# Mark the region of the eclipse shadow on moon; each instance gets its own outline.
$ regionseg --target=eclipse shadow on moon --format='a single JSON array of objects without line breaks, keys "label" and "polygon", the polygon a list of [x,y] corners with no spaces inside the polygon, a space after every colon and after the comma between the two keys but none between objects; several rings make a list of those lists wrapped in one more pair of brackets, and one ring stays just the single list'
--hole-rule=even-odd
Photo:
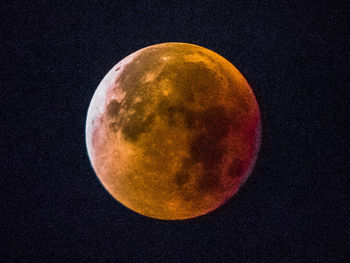
[{"label": "eclipse shadow on moon", "polygon": [[246,180],[250,174],[260,147],[260,114],[258,104],[250,87],[240,72],[228,61],[216,53],[200,46],[183,43],[165,43],[146,47],[126,57],[111,69],[101,82],[94,94],[89,107],[86,124],[86,140],[88,153],[93,167],[102,184],[113,197],[127,207],[136,212],[149,217],[171,220],[193,218],[207,213],[219,207],[234,195]]}]

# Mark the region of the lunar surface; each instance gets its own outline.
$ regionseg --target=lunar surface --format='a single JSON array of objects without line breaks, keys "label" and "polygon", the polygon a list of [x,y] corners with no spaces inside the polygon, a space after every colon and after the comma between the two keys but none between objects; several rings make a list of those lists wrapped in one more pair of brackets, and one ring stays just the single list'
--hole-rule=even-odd
[{"label": "lunar surface", "polygon": [[234,195],[247,179],[254,165],[260,146],[260,114],[258,104],[250,87],[240,72],[224,58],[216,53],[200,46],[183,43],[165,43],[146,47],[126,57],[111,69],[101,82],[94,94],[88,110],[86,126],[86,140],[88,153],[93,167],[102,184],[113,197],[125,206],[142,215],[159,219],[172,220],[193,218],[207,213],[219,207]]}]

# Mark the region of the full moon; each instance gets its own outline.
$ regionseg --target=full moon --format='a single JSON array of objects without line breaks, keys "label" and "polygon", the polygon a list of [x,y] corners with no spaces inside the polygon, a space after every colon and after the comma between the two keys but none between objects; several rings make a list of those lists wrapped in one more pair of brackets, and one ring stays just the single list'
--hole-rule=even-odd
[{"label": "full moon", "polygon": [[254,93],[241,73],[226,59],[214,52],[198,45],[183,43],[162,43],[141,49],[123,59],[108,72],[95,91],[88,110],[86,124],[86,141],[88,154],[95,173],[107,191],[123,205],[140,214],[157,219],[174,220],[194,218],[208,213],[219,207],[232,197],[246,181],[252,171],[260,146],[261,129],[259,108]]}]

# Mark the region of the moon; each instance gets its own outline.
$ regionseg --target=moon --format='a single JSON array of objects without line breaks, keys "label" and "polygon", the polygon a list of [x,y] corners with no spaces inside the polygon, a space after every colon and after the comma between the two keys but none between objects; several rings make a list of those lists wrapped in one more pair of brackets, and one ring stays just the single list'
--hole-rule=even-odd
[{"label": "moon", "polygon": [[260,147],[261,130],[259,109],[254,93],[241,73],[227,60],[213,51],[197,45],[176,42],[152,45],[139,50],[123,59],[108,72],[95,91],[88,110],[86,124],[86,142],[88,154],[95,173],[105,188],[115,199],[128,208],[144,216],[166,220],[179,220],[193,218],[209,213],[228,201],[246,181],[252,170]]}]

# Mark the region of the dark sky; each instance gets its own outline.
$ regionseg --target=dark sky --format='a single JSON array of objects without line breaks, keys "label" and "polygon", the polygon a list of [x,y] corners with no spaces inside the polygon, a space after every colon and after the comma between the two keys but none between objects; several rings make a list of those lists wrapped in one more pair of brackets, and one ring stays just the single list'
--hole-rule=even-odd
[{"label": "dark sky", "polygon": [[[302,1],[201,1],[197,4],[192,1],[146,1],[127,1],[82,1],[62,1],[65,5],[53,5],[46,1],[6,1],[1,3],[0,29],[1,33],[1,115],[3,120],[1,137],[0,250],[2,262],[275,262],[345,262],[350,255],[349,160],[344,155],[349,152],[349,133],[345,123],[348,118],[350,76],[349,5],[336,1],[316,1],[312,4]],[[254,170],[248,182],[233,199],[221,208],[203,217],[184,221],[159,221],[141,216],[122,206],[107,193],[96,177],[88,159],[85,143],[85,121],[88,107],[93,94],[100,81],[112,66],[129,54],[141,48],[163,42],[187,42],[203,46],[217,52],[234,64],[250,83],[260,105],[262,121],[262,147]]]}]

